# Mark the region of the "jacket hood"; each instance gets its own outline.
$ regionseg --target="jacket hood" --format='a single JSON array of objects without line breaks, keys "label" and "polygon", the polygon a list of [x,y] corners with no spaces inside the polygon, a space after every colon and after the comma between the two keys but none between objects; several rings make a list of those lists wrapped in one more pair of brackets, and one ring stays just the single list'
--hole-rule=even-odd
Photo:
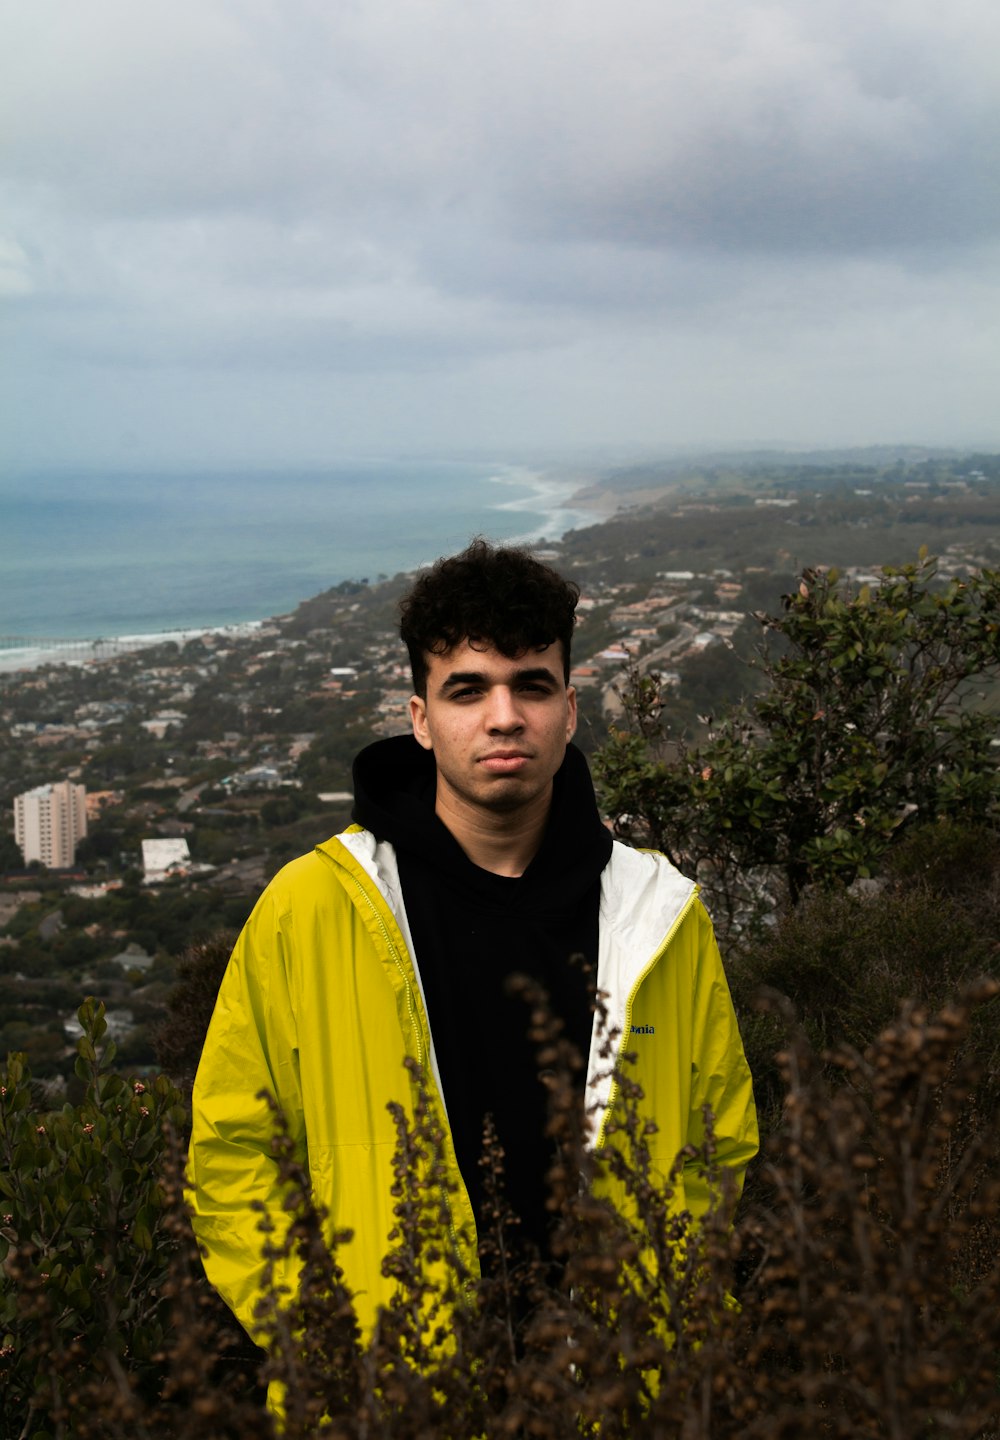
[{"label": "jacket hood", "polygon": [[[415,853],[481,894],[484,903],[511,903],[511,884],[473,864],[435,812],[436,768],[432,753],[423,749],[412,736],[398,736],[376,742],[360,752],[353,765],[355,797],[352,818],[381,840],[390,842],[398,851]],[[600,819],[587,762],[581,751],[570,743],[564,761],[553,781],[553,803],[541,847],[517,885],[518,900],[534,909],[544,910],[554,903],[564,906],[573,893],[583,894],[602,872],[612,852],[612,838]]]}]

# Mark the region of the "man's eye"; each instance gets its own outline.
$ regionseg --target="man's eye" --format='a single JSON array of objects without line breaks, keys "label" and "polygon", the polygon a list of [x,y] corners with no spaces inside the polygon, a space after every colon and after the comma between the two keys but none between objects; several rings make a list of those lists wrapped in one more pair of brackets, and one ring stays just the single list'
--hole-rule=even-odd
[{"label": "man's eye", "polygon": [[451,699],[456,700],[464,700],[474,698],[480,693],[475,687],[462,687],[462,688],[451,691]]}]

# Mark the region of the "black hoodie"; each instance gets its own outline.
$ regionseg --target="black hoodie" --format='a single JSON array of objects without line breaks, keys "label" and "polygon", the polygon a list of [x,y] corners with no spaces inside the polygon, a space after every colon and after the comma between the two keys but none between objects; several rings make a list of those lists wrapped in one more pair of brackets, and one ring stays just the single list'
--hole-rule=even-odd
[{"label": "black hoodie", "polygon": [[586,760],[572,744],[554,781],[552,808],[540,849],[520,878],[500,877],[473,864],[435,812],[436,767],[433,756],[408,735],[377,742],[361,752],[354,764],[355,819],[379,839],[393,843],[459,1166],[480,1224],[483,1200],[479,1165],[484,1117],[491,1113],[505,1154],[506,1191],[526,1237],[546,1253],[548,1224],[544,1177],[553,1155],[544,1136],[547,1106],[533,1047],[526,1036],[530,1016],[523,1001],[506,993],[509,976],[521,973],[540,981],[586,1064],[592,1025],[592,983],[578,956],[596,973],[600,876],[611,854],[611,837],[600,821]]}]

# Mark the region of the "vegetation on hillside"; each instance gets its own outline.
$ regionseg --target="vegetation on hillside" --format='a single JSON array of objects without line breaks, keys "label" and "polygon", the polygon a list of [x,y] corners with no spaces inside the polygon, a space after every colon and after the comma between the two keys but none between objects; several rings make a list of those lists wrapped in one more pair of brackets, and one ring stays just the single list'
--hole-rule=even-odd
[{"label": "vegetation on hillside", "polygon": [[[310,1200],[307,1175],[276,1124],[275,1153],[285,1179],[290,1228],[277,1249],[262,1218],[261,1248],[295,1252],[302,1266],[299,1295],[262,1296],[260,1317],[270,1354],[257,1370],[205,1286],[180,1199],[177,1096],[163,1080],[152,1093],[109,1072],[99,1007],[84,1008],[79,1067],[88,1087],[83,1103],[52,1115],[35,1110],[28,1078],[16,1060],[9,1064],[0,1099],[4,1204],[0,1400],[9,1436],[57,1440],[214,1440],[260,1437],[417,1440],[428,1435],[574,1439],[581,1433],[705,1440],[790,1437],[992,1436],[1000,1402],[1000,1110],[974,1105],[980,1057],[969,1043],[970,1017],[1000,991],[987,981],[936,1016],[910,1005],[862,1052],[842,1045],[822,1065],[798,1032],[779,1057],[785,1119],[768,1144],[754,1195],[732,1229],[709,1134],[701,1159],[724,1201],[699,1230],[673,1210],[671,1177],[655,1173],[626,1073],[609,1152],[596,1158],[583,1148],[572,1055],[538,993],[529,993],[533,1036],[544,1059],[560,1160],[549,1176],[562,1274],[555,1278],[519,1252],[516,1223],[502,1197],[502,1156],[488,1138],[485,1154],[492,1220],[483,1241],[484,1279],[466,1274],[452,1247],[439,1135],[427,1105],[397,1111],[397,1220],[385,1264],[399,1288],[369,1343],[362,1340],[337,1257],[350,1235],[329,1236]],[[577,1182],[609,1166],[629,1195],[635,1219],[625,1221]],[[280,1388],[284,1415],[280,1428],[262,1406],[262,1383]]]},{"label": "vegetation on hillside", "polygon": [[[676,693],[636,666],[623,716],[597,759],[607,805],[623,834],[662,846],[701,881],[720,929],[766,1139],[732,1226],[727,1208],[697,1232],[671,1209],[669,1176],[654,1174],[634,1109],[617,1115],[617,1149],[598,1160],[582,1147],[571,1056],[540,995],[527,996],[562,1159],[550,1177],[562,1264],[545,1273],[520,1249],[495,1144],[484,1155],[494,1200],[480,1281],[453,1260],[430,1112],[399,1113],[397,1225],[387,1263],[400,1288],[373,1341],[363,1344],[336,1260],[349,1236],[330,1237],[312,1206],[305,1171],[275,1130],[304,1278],[299,1297],[264,1297],[262,1319],[273,1340],[266,1360],[241,1334],[205,1282],[181,1199],[187,1091],[245,887],[142,887],[134,870],[101,899],[69,894],[58,879],[39,875],[9,925],[0,963],[27,1008],[3,1032],[13,1050],[32,1040],[32,1066],[14,1054],[0,1086],[0,1413],[17,1440],[212,1440],[275,1435],[262,1395],[270,1381],[284,1386],[286,1437],[643,1436],[698,1440],[817,1436],[994,1438],[1000,1413],[1000,808],[996,713],[1000,644],[1000,573],[983,568],[942,576],[926,554],[867,585],[815,566],[788,588],[780,613],[753,621],[763,644],[757,666],[700,738],[666,729]],[[193,731],[168,747],[176,761],[200,765],[199,846],[294,839],[317,819],[295,790],[234,795],[221,790],[226,758],[207,760]],[[42,1020],[75,1005],[71,978],[85,976],[142,1015],[144,1050],[115,1054],[103,1006],[87,1001],[71,1073],[57,1093],[66,1034]],[[319,598],[297,620],[311,655],[328,618],[360,605],[384,624],[391,606],[379,588],[352,586]],[[637,572],[670,564],[673,530],[624,516],[610,530],[621,548],[635,527]],[[643,1223],[637,1229],[602,1206],[577,1182],[600,1164],[616,1167]],[[136,806],[158,806],[148,735],[137,730],[130,753],[93,749],[103,767],[139,764]],[[921,506],[950,505],[955,469],[943,461],[911,505],[901,493],[871,499],[897,508],[900,528]],[[299,756],[319,786],[342,772],[346,730]],[[852,472],[825,484],[814,535],[861,477]],[[144,975],[100,958],[131,940],[157,958]],[[265,674],[273,706],[289,683],[288,655]],[[165,1026],[140,1008],[175,982]],[[701,703],[724,695],[727,681],[705,669]],[[692,515],[718,560],[725,533]],[[353,745],[365,722],[351,700],[342,712]],[[205,657],[234,685],[236,660]],[[610,601],[593,633],[612,633]],[[170,1080],[150,1073],[153,1049]],[[747,656],[744,630],[729,655]]]},{"label": "vegetation on hillside", "polygon": [[703,883],[731,924],[746,925],[748,912],[771,910],[783,898],[795,906],[812,885],[846,884],[876,875],[888,850],[909,830],[945,819],[989,825],[1000,819],[1000,777],[996,705],[987,703],[983,688],[1000,676],[1000,571],[988,571],[936,584],[936,561],[923,552],[918,563],[886,568],[878,584],[847,585],[836,569],[805,571],[798,586],[783,597],[781,615],[757,615],[767,642],[757,660],[765,681],[754,698],[725,712],[701,745],[669,744],[668,705],[656,674],[633,673],[624,697],[628,725],[615,731],[595,759],[603,803],[624,837],[662,850]]}]

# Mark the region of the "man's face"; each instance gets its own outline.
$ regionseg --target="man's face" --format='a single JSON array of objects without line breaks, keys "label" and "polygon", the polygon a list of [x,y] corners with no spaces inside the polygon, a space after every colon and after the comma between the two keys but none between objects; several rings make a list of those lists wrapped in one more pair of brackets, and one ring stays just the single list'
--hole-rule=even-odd
[{"label": "man's face", "polygon": [[438,775],[438,809],[458,807],[467,813],[469,807],[509,813],[534,804],[548,804],[553,776],[562,764],[567,744],[576,729],[576,691],[564,683],[561,647],[558,643],[509,659],[494,648],[474,649],[466,640],[443,654],[429,654],[426,698],[412,696],[409,710],[416,740],[435,755]]}]

